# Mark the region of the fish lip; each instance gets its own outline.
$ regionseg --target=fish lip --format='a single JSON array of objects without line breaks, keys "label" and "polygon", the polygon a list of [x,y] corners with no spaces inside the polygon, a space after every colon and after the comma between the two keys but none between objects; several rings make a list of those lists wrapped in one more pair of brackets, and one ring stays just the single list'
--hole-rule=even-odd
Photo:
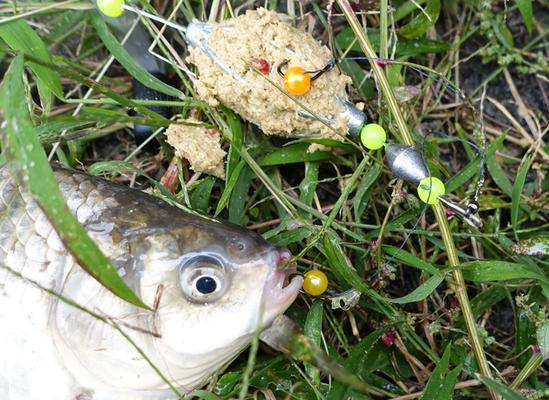
[{"label": "fish lip", "polygon": [[277,316],[283,313],[293,302],[297,296],[302,286],[303,280],[302,276],[296,275],[297,267],[295,263],[287,263],[291,257],[291,253],[287,250],[278,248],[272,253],[272,260],[271,267],[265,281],[263,300],[265,314],[263,323],[268,324]]}]

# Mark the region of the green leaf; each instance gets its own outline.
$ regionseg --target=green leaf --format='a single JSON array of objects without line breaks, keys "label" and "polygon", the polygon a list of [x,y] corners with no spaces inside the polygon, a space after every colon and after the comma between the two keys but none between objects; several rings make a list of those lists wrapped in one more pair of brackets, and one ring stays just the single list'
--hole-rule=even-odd
[{"label": "green leaf", "polygon": [[529,34],[533,33],[532,32],[533,26],[533,9],[531,0],[516,0],[517,7],[521,14]]},{"label": "green leaf", "polygon": [[310,229],[305,227],[301,227],[297,228],[293,228],[282,232],[273,237],[269,238],[269,242],[276,246],[281,246],[285,247],[293,243],[298,242],[305,239],[311,235],[312,233]]},{"label": "green leaf", "polygon": [[516,179],[513,186],[512,195],[511,219],[513,230],[515,233],[518,227],[519,211],[521,200],[521,196],[528,171],[532,160],[532,156],[528,156],[524,161],[519,171]]},{"label": "green leaf", "polygon": [[2,137],[2,146],[9,161],[9,165],[12,171],[30,191],[35,199],[50,221],[70,253],[87,272],[104,286],[120,298],[140,307],[148,308],[131,290],[124,282],[110,262],[103,254],[68,208],[49,164],[45,153],[32,126],[25,104],[24,84],[22,79],[23,73],[23,56],[17,56],[7,72],[0,88],[0,108],[6,124]]},{"label": "green leaf", "polygon": [[221,400],[221,398],[214,394],[209,391],[203,390],[195,390],[189,394],[189,398],[196,398],[206,400]]},{"label": "green leaf", "polygon": [[[478,173],[481,160],[480,154],[474,158],[466,167],[460,170],[460,172],[448,180],[445,185],[447,193],[452,192],[463,185],[468,180]],[[504,138],[504,136],[500,136],[487,147],[486,154],[487,164],[494,163],[499,167],[495,161],[495,157],[494,156],[496,151],[501,149]],[[499,179],[500,176],[497,177],[504,186],[506,178],[502,170],[503,178]],[[507,180],[510,188],[511,186],[510,182]]]},{"label": "green leaf", "polygon": [[446,193],[450,193],[462,186],[478,172],[481,159],[482,157],[478,156],[467,165],[463,168],[455,175],[447,181],[445,185]]},{"label": "green leaf", "polygon": [[492,23],[493,30],[498,41],[508,50],[513,51],[514,44],[513,35],[506,25],[504,21],[497,22],[495,19]]},{"label": "green leaf", "polygon": [[545,322],[542,326],[538,328],[536,335],[539,348],[543,359],[546,360],[549,356],[549,322]]},{"label": "green leaf", "polygon": [[[323,301],[317,300],[312,304],[307,316],[304,327],[304,334],[319,348],[321,344],[323,312]],[[309,364],[304,365],[307,374],[311,379],[315,386],[320,387],[320,373],[318,369]]]},{"label": "green leaf", "polygon": [[[448,380],[446,376],[450,375],[449,370],[449,363],[451,352],[451,344],[448,344],[441,359],[434,369],[421,397],[422,400],[428,400],[451,399],[455,383],[457,379],[457,373],[453,382]],[[452,390],[444,396],[440,396],[442,391],[448,392],[448,386]]]},{"label": "green leaf", "polygon": [[399,34],[408,39],[416,38],[427,32],[436,22],[439,16],[440,10],[440,0],[429,0],[423,11],[418,10],[416,16],[407,24],[399,29]]},{"label": "green leaf", "polygon": [[193,209],[206,213],[208,212],[210,198],[213,187],[215,183],[215,177],[209,176],[199,181],[194,185],[190,198],[190,203]]},{"label": "green leaf", "polygon": [[512,196],[512,184],[501,167],[497,162],[497,158],[495,156],[495,151],[503,149],[503,143],[505,136],[503,135],[496,138],[488,148],[487,151],[486,165],[488,170],[494,181],[502,191],[510,197]]},{"label": "green leaf", "polygon": [[267,155],[262,157],[258,160],[258,164],[263,167],[267,166],[271,166],[305,162],[325,160],[333,158],[334,156],[331,152],[321,151],[308,152],[309,143],[301,143],[293,144],[280,148],[273,149],[275,150]]},{"label": "green leaf", "polygon": [[247,165],[243,167],[241,172],[236,177],[236,181],[232,190],[228,207],[229,213],[229,222],[239,225],[244,225],[244,218],[247,210],[246,203],[247,196],[251,182],[254,176],[253,172]]},{"label": "green leaf", "polygon": [[[146,86],[157,91],[176,98],[184,98],[185,96],[181,91],[165,83],[152,75],[136,62],[110,31],[106,24],[98,13],[92,13],[91,17],[91,21],[97,33],[109,51],[120,64],[137,80]],[[143,51],[147,51],[144,47]]]},{"label": "green leaf", "polygon": [[[311,206],[315,195],[318,181],[319,164],[315,162],[309,162],[305,164],[305,175],[299,186],[300,193],[299,194],[299,200],[308,206]],[[310,219],[310,214],[305,210],[300,210],[297,212],[304,217]]]},{"label": "green leaf", "polygon": [[360,95],[361,96],[368,99],[372,99],[376,96],[375,87],[373,81],[367,77],[367,73],[357,61],[353,60],[344,60],[346,61],[339,64],[344,74],[348,76],[352,79],[353,83],[353,87],[357,89]]},{"label": "green leaf", "polygon": [[426,2],[426,0],[415,0],[413,1],[406,1],[402,4],[397,7],[393,14],[393,19],[396,23],[402,19],[411,13],[417,10],[417,6],[422,4]]},{"label": "green leaf", "polygon": [[[159,126],[166,126],[171,125],[172,121],[160,115],[147,107],[140,105],[112,90],[108,87],[97,82],[88,77],[82,75],[74,71],[74,68],[59,66],[59,65],[46,62],[32,55],[25,55],[25,59],[35,63],[49,68],[70,79],[72,79],[86,86],[91,88],[100,93],[107,96],[119,104],[132,108],[150,118],[151,119],[142,119],[141,122],[148,125]],[[120,122],[121,118],[119,115],[116,122]],[[140,119],[131,118],[136,122]],[[84,120],[80,116],[78,120]],[[71,120],[75,120],[75,118],[71,118]]]},{"label": "green leaf", "polygon": [[[12,49],[35,57],[45,62],[51,63],[52,60],[48,49],[36,32],[23,20],[16,20],[5,24],[0,24],[0,36]],[[33,62],[28,62],[28,65],[37,77],[37,85],[43,106],[48,114],[52,101],[52,93],[62,100],[63,92],[59,76],[56,72],[51,70],[44,66]]]},{"label": "green leaf", "polygon": [[[364,369],[367,369],[372,364],[367,362],[372,354],[372,349],[382,335],[393,328],[391,325],[387,325],[370,333],[357,344],[346,359],[342,361],[342,366],[344,367],[352,373],[360,375]],[[341,382],[335,381],[327,397],[328,400],[352,399],[352,390]]]},{"label": "green leaf", "polygon": [[462,366],[458,366],[449,372],[448,373],[444,382],[438,393],[439,395],[438,399],[446,399],[451,400],[453,397],[453,395],[458,378],[462,370]]},{"label": "green leaf", "polygon": [[510,388],[490,378],[483,376],[478,375],[478,378],[482,383],[493,390],[502,397],[503,400],[528,400],[524,397]]},{"label": "green leaf", "polygon": [[383,245],[382,249],[385,253],[398,260],[405,264],[413,267],[427,272],[431,274],[436,274],[439,272],[437,268],[431,264],[424,261],[414,255],[403,249],[392,246],[387,245]]},{"label": "green leaf", "polygon": [[223,192],[220,198],[216,208],[214,216],[216,216],[225,208],[229,201],[231,197],[232,191],[236,184],[239,178],[241,172],[245,165],[244,159],[240,161],[233,170],[226,184]]},{"label": "green leaf", "polygon": [[87,172],[89,175],[96,176],[102,173],[107,172],[114,172],[121,173],[126,172],[135,173],[147,177],[149,176],[142,170],[130,163],[123,161],[111,160],[109,161],[96,162],[88,167]]},{"label": "green leaf", "polygon": [[535,279],[547,283],[547,278],[537,272],[531,270],[526,265],[502,261],[492,260],[486,261],[475,261],[462,264],[461,269],[466,280],[476,282],[485,282],[504,281],[514,279]]},{"label": "green leaf", "polygon": [[[397,217],[392,220],[385,226],[384,233],[385,234],[389,233],[395,229],[400,227],[408,222],[413,220],[415,221],[420,210],[414,207],[402,213]],[[364,237],[365,240],[370,240],[376,238],[379,234],[379,229],[373,229],[365,234]]]},{"label": "green leaf", "polygon": [[344,253],[341,247],[339,238],[333,232],[327,232],[324,236],[323,244],[327,259],[332,271],[341,285],[348,287],[350,286],[363,292],[369,292],[369,288],[363,281],[357,273]]},{"label": "green leaf", "polygon": [[387,298],[387,301],[398,304],[404,304],[414,302],[422,301],[428,296],[441,284],[444,279],[443,275],[438,274],[432,276],[426,281],[410,293],[402,297],[393,299]]},{"label": "green leaf", "polygon": [[[535,323],[530,320],[532,310],[527,310],[523,305],[517,310],[516,317],[515,340],[515,352],[519,355],[517,361],[517,366],[522,370],[530,358],[530,354],[526,350],[537,343]],[[527,308],[530,305],[526,305]]]},{"label": "green leaf", "polygon": [[230,145],[227,157],[226,172],[226,179],[227,183],[233,176],[233,172],[238,168],[241,159],[240,154],[240,149],[242,148],[243,138],[242,120],[232,111],[224,107],[220,107],[226,117],[229,129],[230,139],[229,137]]},{"label": "green leaf", "polygon": [[374,186],[382,172],[383,168],[380,164],[373,164],[368,170],[361,179],[355,195],[353,201],[353,205],[355,220],[359,222],[367,206],[372,192],[374,188]]},{"label": "green leaf", "polygon": [[[434,40],[423,37],[409,40],[399,36],[395,50],[395,57],[402,58],[413,56],[421,54],[438,53],[447,51],[450,47],[449,43],[437,40]],[[362,51],[358,42],[354,42],[355,38],[354,32],[349,26],[336,35],[336,43],[344,50],[348,48],[352,45],[351,50],[355,52],[362,52]],[[376,52],[379,52],[379,41],[380,35],[378,29],[369,28],[367,31],[368,37]]]}]

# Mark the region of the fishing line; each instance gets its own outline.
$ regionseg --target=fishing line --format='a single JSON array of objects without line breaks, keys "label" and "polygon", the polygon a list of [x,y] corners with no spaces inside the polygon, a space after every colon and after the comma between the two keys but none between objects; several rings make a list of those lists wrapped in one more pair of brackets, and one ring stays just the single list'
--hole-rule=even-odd
[{"label": "fishing line", "polygon": [[[343,58],[334,58],[329,61],[325,67],[317,70],[307,71],[308,73],[313,74],[316,78],[334,68],[338,63],[350,60],[369,60],[374,62],[379,65],[399,64],[404,65],[422,77],[429,79],[434,79],[435,83],[440,83],[439,90],[448,91],[455,95],[459,96],[473,113],[473,120],[478,122],[480,134],[480,145],[468,140],[442,133],[437,133],[436,136],[449,139],[452,141],[470,145],[480,157],[478,177],[475,187],[475,191],[470,200],[465,207],[446,200],[442,201],[442,195],[440,198],[442,203],[456,213],[463,217],[465,221],[474,226],[480,227],[480,219],[474,218],[479,208],[478,201],[485,179],[486,147],[486,133],[483,125],[482,116],[482,107],[479,113],[472,103],[460,88],[439,73],[430,69],[426,71],[424,67],[413,65],[407,62],[401,62],[382,58],[360,57],[347,57]],[[411,235],[425,214],[430,199],[432,195],[430,187],[427,196],[424,200],[424,206],[419,216],[416,220],[410,232],[408,232],[399,247],[397,252],[390,257],[386,263],[391,265],[400,250],[402,250],[410,239]],[[427,166],[426,155],[426,144],[429,136],[436,133],[430,132],[424,136],[418,151],[421,158],[425,166]],[[426,168],[428,181],[430,183],[437,178],[432,178],[429,168]]]}]

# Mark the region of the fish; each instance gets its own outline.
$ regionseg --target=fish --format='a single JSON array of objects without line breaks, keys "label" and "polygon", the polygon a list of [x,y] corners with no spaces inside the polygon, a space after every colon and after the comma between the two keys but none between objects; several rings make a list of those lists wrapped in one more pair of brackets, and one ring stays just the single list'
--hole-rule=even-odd
[{"label": "fish", "polygon": [[153,311],[148,311],[123,301],[105,288],[80,267],[31,195],[12,178],[7,168],[2,167],[0,175],[0,400],[159,400],[179,398],[176,392],[184,394],[203,386],[214,376],[221,373],[249,344],[259,330],[267,327],[294,302],[302,284],[288,250],[271,245],[259,235],[243,228],[181,210],[152,195],[73,171],[55,168],[54,173],[69,208],[111,262],[125,282]]}]

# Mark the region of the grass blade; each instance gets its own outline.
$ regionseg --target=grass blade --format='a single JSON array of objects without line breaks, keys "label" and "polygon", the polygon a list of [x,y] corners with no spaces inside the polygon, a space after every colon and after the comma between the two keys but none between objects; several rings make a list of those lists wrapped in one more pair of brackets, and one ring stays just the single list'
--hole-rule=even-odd
[{"label": "grass blade", "polygon": [[436,367],[433,371],[429,380],[423,392],[421,399],[424,400],[430,400],[439,399],[438,394],[439,390],[443,383],[445,375],[448,372],[449,362],[451,351],[451,343],[446,348],[440,361]]},{"label": "grass blade", "polygon": [[355,219],[359,221],[368,204],[369,200],[375,184],[378,180],[384,168],[378,164],[373,164],[368,170],[361,179],[355,196],[353,200],[353,206]]},{"label": "grass blade", "polygon": [[426,281],[410,293],[402,297],[393,299],[388,298],[387,301],[397,304],[404,304],[413,302],[417,302],[423,300],[433,292],[440,284],[445,279],[443,275],[437,275],[432,276]]},{"label": "grass blade", "polygon": [[106,24],[97,12],[91,14],[91,21],[97,33],[109,51],[114,57],[133,77],[144,85],[161,93],[178,98],[185,98],[185,95],[179,90],[174,88],[152,75],[136,62],[110,31]]},{"label": "grass blade", "polygon": [[539,273],[530,269],[525,265],[521,264],[495,260],[488,260],[486,261],[475,261],[462,264],[461,268],[465,279],[469,281],[478,282],[503,281],[514,279],[534,279],[548,283],[547,278]]},{"label": "grass blade", "polygon": [[127,286],[106,257],[101,252],[66,206],[64,198],[59,188],[45,154],[31,123],[26,107],[23,79],[23,56],[17,56],[5,76],[0,89],[0,109],[5,119],[5,126],[2,136],[2,146],[7,156],[11,168],[14,175],[20,177],[24,185],[28,188],[39,205],[47,216],[69,251],[86,271],[108,289],[120,298],[140,307],[148,308]]},{"label": "grass blade", "polygon": [[533,26],[533,13],[532,0],[516,0],[517,7],[521,14],[529,34],[533,33],[532,32]]},{"label": "grass blade", "polygon": [[490,388],[502,397],[503,400],[528,400],[518,393],[506,386],[490,378],[483,376],[478,376],[479,380],[489,388]]},{"label": "grass blade", "polygon": [[428,31],[436,22],[439,16],[441,5],[441,0],[429,0],[424,9],[418,11],[417,15],[407,24],[399,30],[400,35],[408,39],[412,39],[420,36]]},{"label": "grass blade", "polygon": [[[320,348],[322,331],[323,309],[323,301],[314,301],[307,315],[307,318],[304,327],[304,333],[311,341],[316,346]],[[320,370],[309,364],[305,364],[305,371],[317,388],[320,386]]]},{"label": "grass blade", "polygon": [[462,366],[458,366],[452,370],[446,375],[446,379],[444,380],[443,384],[438,393],[439,395],[438,399],[447,399],[451,400],[453,397],[453,395],[458,378],[462,370]]},{"label": "grass blade", "polygon": [[426,271],[431,274],[436,274],[439,272],[437,268],[431,264],[424,261],[410,253],[405,250],[392,246],[387,245],[383,245],[382,248],[385,253],[407,265],[411,266],[420,270]]},{"label": "grass blade", "polygon": [[225,208],[228,203],[231,196],[233,190],[240,176],[241,171],[245,166],[244,160],[240,160],[240,161],[233,170],[226,184],[223,192],[220,198],[215,211],[214,216],[218,216],[221,211]]},{"label": "grass blade", "polygon": [[517,175],[517,177],[514,183],[512,193],[512,198],[511,219],[513,230],[515,233],[518,227],[517,225],[519,217],[519,211],[521,199],[521,195],[525,184],[526,176],[531,164],[532,158],[530,155],[524,161]]},{"label": "grass blade", "polygon": [[[9,23],[0,25],[0,36],[12,49],[38,58],[45,62],[50,63],[52,62],[48,49],[35,31],[23,20],[17,20]],[[37,85],[43,107],[48,114],[53,100],[52,93],[59,98],[64,97],[59,75],[46,67],[32,62],[27,63],[31,69],[37,76]]]},{"label": "grass blade", "polygon": [[215,183],[216,179],[212,176],[208,176],[203,179],[193,186],[193,189],[190,197],[190,201],[192,209],[200,212],[207,213],[209,208],[210,200],[211,193]]},{"label": "grass blade", "polygon": [[[300,191],[299,196],[299,200],[308,206],[311,206],[316,192],[318,181],[319,167],[319,163],[309,162],[305,164],[305,175],[299,186]],[[304,210],[299,209],[298,212],[302,217],[307,218],[311,217],[309,213]]]},{"label": "grass blade", "polygon": [[497,150],[501,150],[503,146],[504,134],[496,139],[491,143],[487,150],[487,156],[486,165],[488,170],[494,181],[502,191],[510,197],[512,196],[512,184],[501,167],[498,163],[495,154]]},{"label": "grass blade", "polygon": [[336,275],[338,282],[347,287],[351,286],[358,290],[369,292],[369,288],[359,276],[344,253],[341,247],[339,238],[334,234],[328,231],[324,236],[323,244],[327,259],[333,273]]},{"label": "grass blade", "polygon": [[259,159],[258,164],[263,167],[296,163],[300,163],[306,161],[317,161],[330,159],[335,156],[330,152],[323,151],[307,152],[309,145],[308,143],[298,143],[277,149],[276,149],[271,153]]}]

